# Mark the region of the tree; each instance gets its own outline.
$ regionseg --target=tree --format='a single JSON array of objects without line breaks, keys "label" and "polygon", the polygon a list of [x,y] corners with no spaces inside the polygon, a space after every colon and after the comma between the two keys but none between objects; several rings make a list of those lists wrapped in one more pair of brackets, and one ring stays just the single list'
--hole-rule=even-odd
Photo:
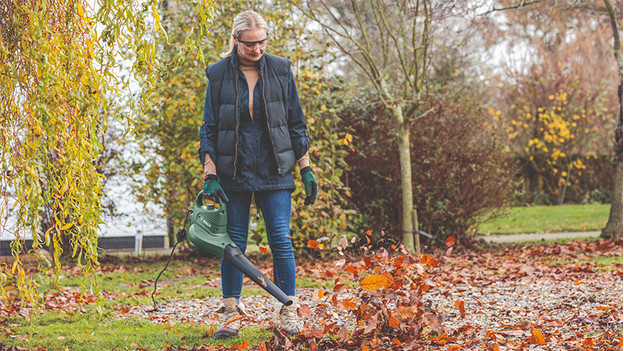
[{"label": "tree", "polygon": [[[623,107],[622,100],[623,78],[622,47],[617,18],[621,18],[621,15],[617,17],[613,6],[609,0],[604,0],[610,20],[612,30],[614,55],[618,66],[620,83],[618,88],[619,106],[619,117],[616,123],[613,148],[614,154],[614,161],[613,165],[614,169],[612,198],[609,218],[607,224],[601,232],[601,238],[607,238],[619,236],[621,238],[623,234],[622,212],[623,210],[622,200],[623,194],[622,184],[623,174],[623,146],[622,131]],[[618,8],[622,8],[621,3]]]},{"label": "tree", "polygon": [[392,2],[380,0],[368,2],[351,1],[347,3],[337,1],[312,0],[294,3],[303,14],[321,25],[325,34],[350,61],[361,70],[367,81],[373,88],[382,106],[392,114],[398,147],[401,174],[401,218],[404,246],[410,253],[415,252],[414,241],[414,228],[412,216],[415,211],[414,207],[410,145],[410,124],[428,113],[422,110],[423,102],[423,95],[426,90],[426,78],[429,61],[428,51],[431,41],[431,28],[434,17],[434,6],[430,0],[416,1],[400,1]]},{"label": "tree", "polygon": [[[97,254],[98,227],[101,222],[102,174],[98,172],[98,160],[104,150],[100,139],[105,132],[110,106],[120,107],[123,100],[129,100],[128,109],[116,109],[111,114],[126,122],[131,121],[150,105],[150,94],[157,81],[160,66],[154,59],[154,47],[159,37],[156,32],[164,35],[155,0],[121,6],[115,0],[98,1],[98,8],[92,8],[87,1],[73,0],[57,1],[41,0],[33,1],[1,0],[0,5],[0,69],[3,73],[0,86],[1,138],[0,150],[2,197],[0,208],[3,218],[7,218],[10,210],[16,218],[16,224],[9,227],[5,219],[0,228],[16,236],[11,248],[16,262],[10,267],[3,263],[0,272],[0,288],[6,298],[6,284],[16,286],[21,296],[36,303],[40,296],[36,289],[47,276],[34,274],[27,278],[23,258],[25,254],[24,236],[32,234],[34,250],[46,245],[54,249],[56,275],[60,270],[61,241],[69,239],[72,255],[83,269],[84,275],[91,278],[91,288],[97,293],[95,270],[98,265]],[[189,35],[186,50],[179,53],[181,57],[198,48],[198,38],[206,34],[210,3],[200,2],[192,30],[199,35]],[[47,232],[41,232],[42,210],[46,205],[52,208],[51,226]],[[140,86],[140,93],[132,91],[133,84]]]}]

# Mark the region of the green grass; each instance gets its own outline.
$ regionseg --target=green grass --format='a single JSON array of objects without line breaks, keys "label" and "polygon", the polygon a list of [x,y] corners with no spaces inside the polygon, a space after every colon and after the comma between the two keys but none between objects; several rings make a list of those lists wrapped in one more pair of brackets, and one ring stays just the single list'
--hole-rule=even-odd
[{"label": "green grass", "polygon": [[564,259],[549,260],[548,264],[552,265],[561,264],[578,264],[589,263],[593,266],[599,271],[605,272],[610,271],[616,270],[622,266],[623,260],[623,256],[610,257],[600,256],[584,259],[576,259],[572,258]]},{"label": "green grass", "polygon": [[[111,293],[114,299],[105,299],[102,303],[101,314],[97,312],[95,304],[79,305],[32,315],[28,318],[12,317],[0,320],[0,343],[10,347],[14,346],[31,349],[100,351],[105,350],[135,350],[140,347],[149,350],[165,350],[165,345],[189,348],[207,343],[213,346],[224,345],[229,347],[247,340],[252,344],[258,344],[271,337],[272,333],[258,327],[250,326],[242,329],[239,337],[222,341],[211,337],[203,338],[204,334],[210,330],[211,325],[200,325],[191,323],[153,324],[147,319],[126,315],[124,320],[119,320],[119,310],[125,306],[144,305],[152,305],[151,295],[155,279],[166,262],[164,258],[152,258],[137,262],[130,258],[118,264],[103,264],[107,271],[98,275],[98,287]],[[155,297],[161,302],[214,296],[218,298],[221,294],[221,289],[202,285],[207,280],[216,278],[218,273],[218,261],[205,261],[173,259],[158,283],[158,293]],[[59,277],[59,286],[80,289],[80,277],[68,270]],[[261,288],[244,288],[243,295],[262,294]],[[53,285],[45,284],[40,287],[41,291],[48,290],[53,293],[59,290]]]},{"label": "green grass", "polygon": [[26,348],[45,348],[50,351],[55,350],[135,350],[140,347],[150,350],[164,350],[166,345],[171,346],[181,346],[189,349],[196,345],[210,344],[212,346],[224,345],[230,347],[246,340],[257,343],[270,338],[273,334],[260,328],[248,327],[241,329],[241,333],[238,337],[224,341],[215,339],[211,337],[203,338],[204,334],[209,330],[211,326],[186,323],[166,324],[159,324],[155,325],[146,320],[133,317],[122,320],[114,320],[102,321],[95,313],[77,314],[69,316],[66,312],[50,312],[33,317],[31,324],[20,318],[12,318],[8,320],[4,327],[14,328],[18,337],[12,337],[0,336],[0,341],[7,346],[16,346]]},{"label": "green grass", "polygon": [[531,207],[514,207],[508,210],[503,216],[487,222],[480,225],[477,232],[479,234],[510,234],[564,232],[597,231],[604,227],[608,219],[610,205],[606,204],[588,204],[586,205],[533,206]]}]

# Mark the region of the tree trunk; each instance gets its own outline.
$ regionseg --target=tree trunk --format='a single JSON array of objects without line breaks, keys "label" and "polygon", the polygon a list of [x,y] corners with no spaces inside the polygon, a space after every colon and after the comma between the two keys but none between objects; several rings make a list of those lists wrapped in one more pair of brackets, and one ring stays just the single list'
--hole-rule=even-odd
[{"label": "tree trunk", "polygon": [[398,142],[401,177],[402,206],[401,210],[402,218],[403,241],[406,249],[410,254],[415,254],[414,241],[414,233],[412,221],[413,200],[412,177],[410,150],[410,132],[408,123],[404,119],[402,108],[396,105],[393,109],[393,113],[398,124],[398,134],[399,138]]},{"label": "tree trunk", "polygon": [[172,218],[174,217],[168,215],[166,223],[167,223],[167,236],[168,237],[163,240],[168,240],[168,245],[165,245],[167,248],[172,247],[176,244],[176,240],[175,225],[175,218]]},{"label": "tree trunk", "polygon": [[622,86],[623,82],[622,79],[623,69],[620,34],[614,8],[609,0],[604,0],[605,6],[609,15],[613,34],[614,44],[614,54],[619,70],[620,84],[618,89],[620,114],[616,124],[614,150],[614,172],[612,198],[609,219],[607,224],[600,234],[601,238],[622,237],[622,195],[622,183],[623,179],[622,168],[623,157],[622,132]]},{"label": "tree trunk", "polygon": [[622,112],[622,81],[619,87],[620,114],[616,124],[614,150],[614,166],[613,185],[611,206],[608,223],[601,233],[600,238],[607,238],[622,237],[622,216],[623,206],[622,202],[623,190],[623,172],[623,158],[622,121],[623,117]]}]

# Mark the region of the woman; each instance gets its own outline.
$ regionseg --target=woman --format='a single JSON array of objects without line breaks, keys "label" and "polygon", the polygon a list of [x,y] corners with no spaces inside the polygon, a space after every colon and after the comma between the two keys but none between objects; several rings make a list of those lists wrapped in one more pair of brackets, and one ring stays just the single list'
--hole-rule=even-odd
[{"label": "woman", "polygon": [[[249,213],[252,194],[263,215],[273,259],[274,283],[296,302],[291,307],[278,303],[276,307],[280,327],[291,335],[300,332],[295,294],[295,263],[290,232],[291,194],[295,187],[292,171],[298,164],[306,192],[305,205],[314,204],[318,185],[310,167],[308,154],[309,142],[306,135],[306,125],[289,60],[265,53],[268,37],[267,24],[261,16],[251,10],[241,13],[234,18],[230,49],[225,58],[207,67],[206,73],[209,80],[204,107],[203,124],[200,128],[200,144],[199,155],[204,167],[204,194],[218,197],[227,204],[228,234],[244,254],[247,245]],[[241,325],[241,318],[235,318],[245,314],[240,298],[243,276],[239,270],[222,260],[221,267],[223,302],[218,311],[223,313],[223,322],[215,334],[216,339],[236,336]]]}]

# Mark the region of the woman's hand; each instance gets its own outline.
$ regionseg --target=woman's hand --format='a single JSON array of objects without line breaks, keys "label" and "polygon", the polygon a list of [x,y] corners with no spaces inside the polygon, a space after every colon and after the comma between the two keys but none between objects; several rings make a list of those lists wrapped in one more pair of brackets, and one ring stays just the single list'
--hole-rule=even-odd
[{"label": "woman's hand", "polygon": [[318,190],[318,184],[314,177],[312,169],[309,166],[304,168],[300,171],[304,185],[306,193],[306,197],[303,205],[312,205],[315,201],[317,196]]},{"label": "woman's hand", "polygon": [[217,175],[211,174],[204,178],[205,182],[202,195],[206,196],[220,199],[221,201],[225,203],[229,201],[222,188],[218,182]]}]

